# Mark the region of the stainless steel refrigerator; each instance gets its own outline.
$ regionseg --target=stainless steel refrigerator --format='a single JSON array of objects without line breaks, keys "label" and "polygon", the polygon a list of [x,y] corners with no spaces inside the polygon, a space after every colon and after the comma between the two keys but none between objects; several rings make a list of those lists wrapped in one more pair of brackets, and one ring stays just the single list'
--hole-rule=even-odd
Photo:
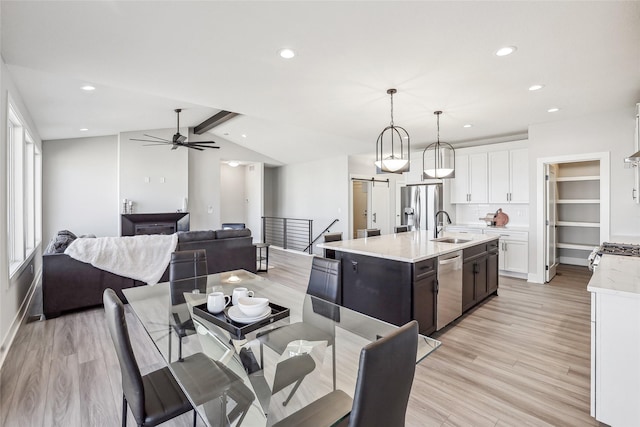
[{"label": "stainless steel refrigerator", "polygon": [[401,225],[409,225],[411,230],[429,230],[433,231],[435,229],[434,214],[443,208],[443,188],[442,184],[420,184],[401,187]]}]

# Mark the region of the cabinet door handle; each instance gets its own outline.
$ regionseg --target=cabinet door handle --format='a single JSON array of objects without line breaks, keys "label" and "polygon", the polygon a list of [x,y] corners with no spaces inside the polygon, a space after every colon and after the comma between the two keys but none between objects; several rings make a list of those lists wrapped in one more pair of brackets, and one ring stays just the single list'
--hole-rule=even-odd
[{"label": "cabinet door handle", "polygon": [[632,188],[632,200],[636,200],[636,194],[635,196],[636,191],[635,187],[633,190]]}]

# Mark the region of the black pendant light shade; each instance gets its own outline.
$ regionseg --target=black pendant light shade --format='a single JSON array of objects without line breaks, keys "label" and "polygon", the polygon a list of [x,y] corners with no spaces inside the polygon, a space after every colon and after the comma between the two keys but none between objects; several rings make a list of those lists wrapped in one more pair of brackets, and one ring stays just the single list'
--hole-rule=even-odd
[{"label": "black pendant light shade", "polygon": [[394,125],[393,116],[393,94],[397,93],[396,89],[388,89],[387,92],[391,98],[391,120],[390,125],[383,129],[378,137],[376,145],[376,159],[375,163],[378,173],[401,173],[409,171],[410,165],[410,141],[408,132],[402,127]]},{"label": "black pendant light shade", "polygon": [[[423,153],[423,179],[444,179],[455,178],[455,150],[451,145],[445,142],[440,142],[439,135],[439,118],[443,111],[434,111],[437,118],[437,142],[433,143],[426,147]],[[427,159],[424,158],[426,154]]]}]

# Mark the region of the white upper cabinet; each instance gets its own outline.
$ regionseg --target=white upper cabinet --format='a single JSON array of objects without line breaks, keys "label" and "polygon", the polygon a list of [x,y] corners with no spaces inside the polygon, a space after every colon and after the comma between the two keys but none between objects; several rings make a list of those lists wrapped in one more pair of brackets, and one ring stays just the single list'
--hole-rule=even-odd
[{"label": "white upper cabinet", "polygon": [[529,203],[528,174],[528,149],[507,150],[497,151],[488,153],[489,186],[489,203]]},{"label": "white upper cabinet", "polygon": [[488,198],[487,195],[488,170],[487,165],[487,153],[460,154],[456,153],[455,168],[455,178],[451,180],[451,203],[487,203]]}]

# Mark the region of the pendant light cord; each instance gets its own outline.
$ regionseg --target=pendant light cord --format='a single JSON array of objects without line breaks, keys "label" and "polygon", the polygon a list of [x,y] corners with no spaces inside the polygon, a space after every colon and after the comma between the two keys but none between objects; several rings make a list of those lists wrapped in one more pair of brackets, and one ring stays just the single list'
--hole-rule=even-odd
[{"label": "pendant light cord", "polygon": [[394,127],[393,110],[393,92],[391,92],[390,95],[390,104],[391,108],[390,109],[391,113],[391,117],[390,126],[393,127]]}]

